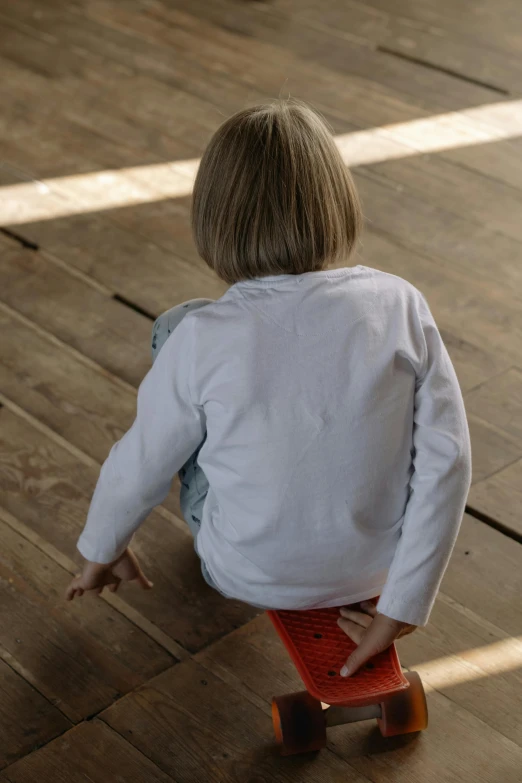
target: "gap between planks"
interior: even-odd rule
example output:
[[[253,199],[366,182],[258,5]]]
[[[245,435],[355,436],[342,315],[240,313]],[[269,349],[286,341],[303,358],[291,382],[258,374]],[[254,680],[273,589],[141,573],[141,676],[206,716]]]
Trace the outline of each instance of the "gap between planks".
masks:
[[[430,70],[433,70],[470,84],[490,90],[495,93],[507,96],[511,95],[507,89],[464,74],[453,69],[444,67],[415,56],[398,51],[384,45],[377,45],[374,50],[383,54],[394,57]]]

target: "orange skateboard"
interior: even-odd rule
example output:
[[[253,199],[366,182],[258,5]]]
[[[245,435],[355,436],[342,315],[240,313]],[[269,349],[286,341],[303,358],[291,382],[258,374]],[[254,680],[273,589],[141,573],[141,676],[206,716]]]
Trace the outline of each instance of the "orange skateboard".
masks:
[[[344,679],[339,673],[355,645],[338,626],[339,608],[333,608],[302,611],[284,610],[267,612],[296,667],[307,690],[303,692],[277,697],[272,700],[272,714],[275,734],[283,756],[320,749],[326,745],[326,730],[328,726],[376,718],[382,735],[387,737],[421,731],[427,727],[428,717],[424,689],[419,675],[414,672],[402,673],[395,645],[371,659],[353,676]]]

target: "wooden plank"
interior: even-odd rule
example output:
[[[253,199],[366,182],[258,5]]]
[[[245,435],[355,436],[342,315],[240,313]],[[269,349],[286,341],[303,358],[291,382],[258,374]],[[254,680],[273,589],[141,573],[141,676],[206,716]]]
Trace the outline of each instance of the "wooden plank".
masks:
[[[522,498],[522,459],[519,459],[498,472],[480,482],[472,487],[469,498],[469,502],[471,506],[478,509],[517,534],[520,539],[522,535],[522,521],[520,513]]]
[[[509,185],[514,188],[518,189],[522,180],[522,162],[520,156],[522,148],[522,139],[514,138],[509,140],[486,144],[459,148],[444,151],[442,155],[445,159],[463,168],[467,168],[478,171],[490,178]]]
[[[116,176],[112,186],[118,204],[128,191],[131,204],[118,209],[112,208],[110,202],[106,205],[105,216],[125,229],[139,235],[138,243],[145,237],[196,265],[199,270],[209,271],[197,254],[192,238],[189,214],[189,198],[165,199],[163,185],[169,188],[168,178],[172,175],[166,170],[161,177],[157,169],[147,172],[146,165],[162,163],[161,159],[147,151],[139,152],[134,148],[105,139],[98,134],[60,115],[55,122],[48,120],[43,127],[31,122],[31,133],[27,132],[13,138],[12,129],[7,129],[4,138],[0,138],[0,158],[3,162],[1,181],[3,185],[18,184],[24,171],[29,182],[35,178],[52,178],[48,185],[62,202],[57,205],[53,202],[49,213],[58,208],[57,214],[92,212],[96,202],[96,179],[101,176]],[[145,201],[137,207],[132,206],[132,200],[139,191]],[[182,160],[188,156],[180,149],[178,157]],[[19,229],[24,234],[24,224]]]
[[[359,99],[355,104],[351,105],[350,110],[352,119],[358,115]],[[168,214],[163,222],[163,228],[162,235],[166,241],[169,235],[167,230],[168,220]],[[141,225],[145,226],[149,225],[152,232],[152,226],[148,220],[145,218],[141,221]],[[382,100],[376,101],[374,95],[373,103],[382,106]],[[391,119],[389,113],[385,120]],[[118,93],[122,92],[122,90],[118,88]],[[82,110],[80,117],[85,113]],[[126,214],[124,210],[123,215],[124,217]],[[380,121],[385,121],[382,117]],[[126,93],[126,90],[123,90],[123,93]],[[398,118],[395,115],[394,119]],[[360,123],[362,120],[362,116],[361,118]],[[121,218],[121,212],[120,215]]]
[[[495,91],[502,90],[517,94],[522,73],[519,59],[514,51],[500,51],[488,45],[489,41],[485,40],[480,43],[455,31],[426,24],[412,25],[409,21],[389,17],[387,28],[379,43],[394,52],[398,52],[409,58],[414,58],[431,66],[452,72],[455,76],[473,81],[480,81],[491,86]]]
[[[104,601],[90,600],[74,603],[65,603],[64,594],[72,575],[2,520],[0,508],[0,538],[2,545],[0,560],[1,589],[0,602],[0,638],[1,656],[15,667],[24,678],[74,723],[110,705],[114,699],[136,687],[173,664],[175,660],[146,635]],[[7,729],[5,715],[0,733]]]
[[[522,589],[521,548],[509,538],[472,517],[465,515],[449,567],[445,575],[442,588],[444,596],[458,603],[461,613],[470,612],[509,635],[515,637],[519,636],[522,625],[522,605],[518,598]]]
[[[4,488],[2,506],[32,529],[69,558],[76,558],[76,542],[83,526],[99,469],[94,461],[28,416],[13,412],[17,407],[9,403],[10,410],[5,407],[0,409],[1,480]],[[193,541],[187,527],[171,515],[162,514],[161,509],[152,513],[137,535],[133,545],[147,574],[156,587],[151,591],[143,591],[131,585],[121,593],[126,602],[150,620],[168,636],[190,651],[199,649],[255,615],[257,610],[239,602],[225,599],[207,585],[201,576],[199,560],[193,549]]]
[[[395,0],[391,7],[388,0],[372,0],[367,4],[380,10],[402,16],[416,27],[419,22],[436,29],[440,29],[452,35],[458,34],[475,43],[478,51],[490,49],[512,54],[516,57],[519,43],[517,23],[520,19],[520,5],[510,0],[503,5],[503,11],[492,3],[482,3],[479,9],[476,4],[469,2],[455,4],[450,2],[436,4],[431,0],[413,3],[408,0]]]
[[[163,160],[149,149],[137,150],[129,144],[126,135],[120,135],[119,142],[106,138],[95,128],[88,127],[66,116],[63,109],[52,117],[45,118],[45,122],[32,121],[28,115],[17,121],[15,138],[8,127],[0,131],[0,158],[11,166],[30,173],[40,179],[84,174],[101,170],[125,168],[159,163]],[[16,105],[19,100],[16,96],[20,70],[11,68],[14,86],[0,90],[5,115],[16,116]],[[27,97],[32,102],[53,90],[52,83],[41,85],[35,79],[34,93]],[[180,146],[178,157],[194,157]],[[0,67],[4,67],[5,60],[0,60]]]
[[[11,338],[2,346],[0,357],[0,383],[3,393],[15,401],[26,411],[99,463],[104,461],[115,442],[129,429],[136,415],[136,389],[108,372],[98,365],[54,338],[28,319],[0,303],[0,325]],[[173,490],[163,505],[181,518],[179,502],[179,479],[175,477]],[[62,288],[67,291],[67,275],[63,275]]]
[[[493,379],[484,383],[466,395],[466,402],[467,410],[487,420],[503,431],[507,433],[522,446],[522,371],[515,366]]]
[[[88,279],[72,275],[44,254],[23,249],[10,242],[10,248],[4,241],[0,246],[0,275],[2,279],[1,297],[4,302],[39,326],[43,330],[48,331],[109,371],[135,386],[139,384],[150,367],[151,360],[148,347],[151,337],[152,324],[150,320],[111,298],[111,292],[103,286],[90,285]]]
[[[21,29],[11,24],[11,13],[6,20],[10,32],[0,40],[0,55],[26,69],[30,68],[50,80],[49,88],[53,93],[56,83],[68,96],[68,100],[61,103],[60,108],[69,116],[114,140],[125,139],[125,143],[169,158],[177,156],[191,157],[206,144],[212,129],[221,117],[218,107],[187,92],[127,68],[118,68],[91,49],[88,59],[75,47],[58,48],[56,44],[64,18],[48,27],[46,14],[40,10],[40,18],[34,31],[25,24]],[[29,12],[30,4],[21,1],[16,13]],[[128,97],[130,88],[141,99],[129,104]],[[52,39],[44,33],[53,30]],[[186,133],[188,124],[192,130],[190,136]],[[28,21],[34,26],[34,17]]]
[[[187,261],[134,232],[128,230],[109,219],[100,217],[95,213],[69,215],[52,219],[56,208],[60,211],[64,200],[57,191],[41,194],[35,184],[34,199],[41,199],[45,209],[49,208],[49,220],[23,224],[22,236],[50,252],[66,263],[93,277],[111,290],[117,292],[146,310],[159,313],[176,303],[199,296],[213,298],[220,295],[227,287],[201,262]],[[58,198],[61,203],[55,207],[48,202]],[[17,176],[14,171],[9,174],[11,181]],[[126,208],[132,212],[140,208],[134,206]]]
[[[279,0],[270,6],[271,10],[286,18],[297,19],[314,27],[327,28],[332,36],[355,37],[373,47],[383,45],[406,56],[415,58],[442,69],[451,71],[462,78],[475,79],[500,87],[506,87],[517,91],[520,77],[520,65],[515,52],[507,50],[503,52],[493,47],[487,37],[479,42],[469,34],[469,27],[465,32],[457,30],[445,13],[439,13],[434,20],[438,8],[434,2],[430,4],[432,15],[431,20],[410,18],[412,5],[401,11],[387,3],[383,8],[372,7],[370,3],[352,2],[348,0],[334,0],[326,4],[321,4],[314,1],[301,3],[294,0]],[[481,7],[487,11],[488,5]]]
[[[317,68],[314,73],[310,73],[304,81],[302,86],[298,83],[297,90],[292,88],[292,92],[300,94],[306,99],[313,101],[321,108],[343,117],[343,122],[337,129],[341,132],[348,129],[346,124],[347,120],[354,126],[365,127],[369,124],[379,125],[398,120],[417,117],[425,113],[420,107],[413,111],[405,102],[398,99],[390,102],[390,98],[388,94],[377,93],[368,95],[368,85],[365,91],[359,90],[352,95],[349,106],[349,111],[339,113],[339,90],[346,92],[346,79],[341,83],[337,76],[337,83],[332,82],[335,73],[325,69],[325,79],[329,79],[331,83],[329,90],[332,95],[331,105],[325,107],[320,97],[324,98],[327,89],[325,84],[319,85],[318,95],[311,95],[308,87],[311,79],[318,80]],[[123,28],[137,35],[145,25],[147,41],[151,37],[159,44],[165,44],[167,35],[186,36],[192,34],[192,48],[197,55],[202,47],[194,45],[195,41],[193,29],[195,25],[186,21],[192,17],[179,11],[169,10],[170,14],[174,13],[176,17],[157,18],[143,13],[137,14],[136,10],[131,11],[126,7],[115,12],[111,5],[105,5],[98,3],[93,15],[104,23],[101,27],[105,34],[103,42],[111,30],[114,35],[121,35]],[[216,36],[227,36],[232,39],[229,33],[214,26],[205,25],[204,20],[195,20],[203,30],[212,30],[211,44],[215,46],[218,40],[221,44],[221,48],[217,50],[215,55],[218,59],[231,58],[236,68],[239,66],[240,74],[245,72],[244,51],[248,52],[249,64],[252,59],[252,47],[250,42],[248,48],[243,47],[240,51],[236,40],[217,39]],[[115,79],[118,81],[115,85],[116,95],[126,95],[129,89],[122,83],[118,83],[121,78],[127,78],[125,74],[117,70],[108,74],[106,65],[97,67],[101,74],[94,81],[97,97],[107,88],[107,82]],[[115,120],[114,109],[108,108],[114,104],[114,99],[107,98],[107,105],[101,113],[101,118],[95,118],[95,127],[99,131],[109,116]],[[86,118],[98,110],[90,102],[87,112],[82,105],[75,116],[78,122],[86,122]],[[259,65],[257,69],[257,82],[265,71],[267,59],[273,60],[276,54],[284,51],[278,47],[272,47],[274,51],[271,58],[267,58],[267,52],[260,49],[259,54],[263,56],[264,65],[263,72],[259,74]],[[95,37],[93,32],[89,40],[96,50],[92,52],[93,68],[97,63],[99,56],[95,46],[100,46],[100,36]],[[128,141],[128,136],[134,132],[134,126],[132,126],[128,134],[116,128],[112,138],[116,140],[124,138]],[[191,40],[184,40],[172,40],[172,44],[180,48],[179,44],[183,42],[181,47],[186,57]],[[152,88],[148,86],[142,90],[137,90],[136,83],[132,88],[146,100],[148,95]],[[279,93],[280,83],[276,86],[267,86],[268,95],[273,94],[275,89]],[[146,122],[150,112],[143,112],[143,118],[139,115],[139,123]],[[227,60],[227,75],[230,81],[232,64]],[[177,124],[186,124],[186,118],[176,116]],[[135,107],[134,114],[140,113],[141,99]],[[231,110],[239,108],[244,103],[239,99]],[[182,66],[184,75],[188,65],[186,61]],[[165,21],[176,22],[175,26],[171,24],[166,26]],[[91,75],[90,74],[82,74],[85,81]],[[45,24],[45,13],[39,27]],[[263,45],[258,40],[256,44],[257,49]],[[70,102],[63,108],[67,111],[70,107]],[[48,28],[55,33],[55,26]],[[234,7],[234,14],[237,15],[238,9]],[[226,40],[227,50],[222,47]],[[375,115],[376,110],[381,112],[379,116]],[[37,55],[36,58],[39,62],[42,57]],[[34,30],[32,34],[37,35],[38,31]],[[24,49],[28,48],[19,46],[18,49]],[[131,76],[132,80],[135,82],[135,76]],[[166,103],[162,99],[161,106]],[[79,99],[76,92],[75,100]],[[54,17],[49,22],[54,22]],[[256,98],[262,99],[263,95]],[[26,17],[28,12],[24,11]],[[71,28],[75,26],[71,23]],[[210,32],[205,35],[210,36]],[[147,42],[143,41],[143,46]]]
[[[11,783],[39,783],[43,780],[70,781],[90,781],[94,783],[104,783],[108,780],[121,781],[128,783],[169,783],[177,778],[171,777],[159,768],[148,758],[139,752],[102,722],[95,720],[81,724],[44,747],[7,768],[0,780]]]
[[[20,0],[16,7],[2,12],[3,19],[11,28],[44,43],[60,44],[61,49],[65,44],[74,64],[74,52],[89,52],[87,71],[82,78],[92,78],[98,66],[107,66],[107,79],[104,84],[112,85],[117,76],[129,76],[134,72],[139,76],[146,75],[207,101],[224,112],[231,111],[237,97],[242,104],[260,95],[259,88],[251,81],[235,81],[232,73],[214,58],[214,51],[206,59],[183,45],[184,39],[176,39],[176,46],[171,45],[177,32],[169,29],[172,25],[164,24],[163,38],[153,34],[160,29],[154,26],[154,13],[150,14],[148,22],[146,17],[141,17],[141,27],[134,28],[125,24],[125,13],[131,18],[136,14],[136,4],[128,3],[128,11],[110,6],[106,8],[112,16],[113,25],[99,15],[99,9],[88,9],[78,4],[52,3],[36,4],[31,0]],[[40,56],[30,53],[19,53],[15,47],[5,44],[10,57],[28,67],[42,68]],[[52,76],[62,76],[64,70],[57,63]]]
[[[373,171],[366,169],[363,176],[357,171],[356,180],[365,206],[368,219],[377,229],[394,237],[402,244],[440,261],[445,265],[453,265],[479,280],[494,284],[502,276],[505,283],[519,300],[522,289],[522,266],[512,261],[522,254],[522,247],[520,243],[491,229],[486,225],[479,226],[467,218],[437,206],[376,175]],[[491,263],[491,257],[495,257],[495,268]]]
[[[93,212],[93,189],[96,194],[96,179],[103,175],[117,177],[112,185],[118,205],[129,194],[129,205],[114,209],[110,202],[105,205],[104,217],[119,225],[125,230],[139,235],[138,244],[145,238],[195,265],[198,270],[211,274],[195,249],[190,226],[190,197],[165,198],[164,184],[169,193],[168,170],[160,176],[157,169],[147,172],[146,165],[161,163],[162,159],[146,150],[137,150],[131,146],[106,139],[81,124],[61,115],[57,121],[47,120],[42,127],[34,122],[30,124],[30,132],[17,124],[17,132],[14,138],[12,128],[6,128],[3,139],[0,133],[0,158],[3,162],[1,181],[3,185],[19,184],[25,173],[27,183],[34,179],[51,178],[47,185],[60,201],[52,200],[48,207],[48,216],[89,212]],[[180,148],[176,153],[175,160],[193,159],[195,155]],[[144,202],[134,206],[133,201],[138,192]],[[22,223],[20,227],[21,234],[28,233]],[[3,102],[6,113],[12,112]],[[119,135],[128,142],[128,135]],[[120,167],[126,170],[112,171]]]
[[[491,100],[491,92],[455,79],[442,73],[428,72],[403,61],[392,59],[371,50],[367,44],[351,37],[333,36],[330,30],[321,26],[311,28],[295,17],[280,20],[256,5],[240,6],[227,0],[218,0],[211,4],[203,0],[194,0],[190,5],[190,14],[198,17],[198,28],[203,35],[209,22],[222,30],[222,38],[226,35],[231,47],[237,49],[242,45],[259,54],[267,55],[267,44],[274,49],[283,49],[297,59],[303,60],[303,65],[312,63],[336,73],[346,74],[350,80],[359,80],[379,84],[391,91],[432,109],[437,106],[460,107],[464,101],[468,105]],[[168,11],[163,11],[161,19],[174,19],[182,25],[181,15],[188,8],[183,0],[168,4]],[[100,4],[87,8],[87,13],[96,14]]]
[[[70,723],[63,714],[2,660],[0,660],[0,725],[2,733],[2,741],[0,745],[0,769],[12,763],[35,747],[49,741],[69,728]]]
[[[106,591],[101,595],[101,600],[106,602],[124,617],[141,630],[151,639],[178,660],[185,660],[189,654],[184,648],[169,637],[142,614],[131,606],[117,593]],[[16,533],[29,542],[59,565],[72,576],[78,573],[78,564],[57,549],[45,539],[0,506],[0,517],[2,522],[10,526]],[[26,678],[28,672],[24,671],[24,675]]]
[[[522,206],[522,197],[519,179],[517,187],[493,180],[477,171],[472,171],[444,160],[442,155],[419,155],[400,161],[390,161],[373,165],[370,169],[376,174],[405,187],[409,193],[415,194],[422,199],[428,197],[430,203],[458,215],[465,213],[466,219],[479,225],[487,225],[489,229],[499,232],[518,241],[522,241],[522,230],[519,217]]]
[[[130,108],[125,99],[129,89],[137,96],[146,91],[152,99],[157,91],[164,91],[164,100],[153,104],[153,113],[172,111],[168,123],[174,130],[180,143],[192,148],[205,142],[205,125],[212,113],[231,113],[247,103],[265,100],[274,93],[264,94],[252,80],[235,80],[231,72],[210,63],[219,61],[192,56],[178,39],[173,47],[169,37],[173,33],[165,25],[164,40],[155,40],[144,23],[137,36],[122,24],[111,27],[80,15],[77,8],[69,6],[36,5],[26,0],[21,0],[17,7],[1,15],[10,29],[10,41],[0,42],[0,54],[25,68],[47,76],[69,91],[74,101],[70,111],[77,113],[87,96],[74,93],[74,86],[79,70],[83,87],[98,87],[98,96],[90,91],[89,107],[93,112],[78,118],[80,122],[89,124],[98,119],[100,131],[112,138],[117,129],[108,100],[109,91],[120,88],[121,94],[114,94],[121,120],[131,117]],[[172,124],[177,116],[193,123],[201,112],[205,118],[198,138],[187,138],[181,123]],[[163,126],[161,134],[149,140],[163,143],[155,149],[166,151],[171,141]],[[132,111],[137,113],[140,123],[148,118],[140,110],[142,101],[134,101]],[[139,131],[133,131],[131,123],[124,122],[131,138],[139,139]],[[82,62],[81,52],[90,54]],[[63,105],[63,111],[68,113],[70,107]],[[43,62],[47,69],[42,73]]]
[[[113,4],[97,2],[81,9],[88,17],[81,21],[67,8],[46,12],[39,18],[39,30],[62,38],[62,45],[75,45],[134,66],[137,60],[144,73],[158,57],[163,62],[168,53],[168,78],[172,79],[178,64],[172,57],[172,51],[180,52],[190,61],[178,67],[186,82],[185,72],[195,66],[208,68],[208,62],[217,63],[229,82],[254,85],[270,98],[279,94],[282,88],[315,104],[332,118],[343,118],[342,125],[335,123],[338,132],[346,132],[357,120],[359,104],[364,105],[365,119],[361,126],[382,124],[403,118],[417,116],[423,108],[428,111],[490,101],[491,93],[439,74],[424,74],[421,69],[399,61],[388,63],[389,58],[369,51],[367,46],[347,45],[346,40],[335,38],[321,30],[311,30],[299,23],[285,26],[284,35],[267,13],[262,13],[254,6],[244,8],[226,2],[217,4],[192,3],[188,15],[185,2],[175,8],[156,5],[153,10],[140,4],[114,8]],[[34,24],[30,14],[31,3],[19,3],[11,16],[22,14],[26,24]],[[136,52],[135,37],[140,37],[140,50],[148,54],[142,60]],[[253,94],[248,102],[253,102],[264,96]],[[395,114],[390,116],[389,105],[396,105]],[[245,103],[241,98],[234,108],[240,108]],[[188,76],[189,90],[195,90]],[[215,78],[216,67],[210,75]]]
[[[305,783],[343,783],[347,780],[363,783],[372,779],[356,772],[351,763],[342,761],[329,751],[323,752],[312,760],[306,757],[281,759],[272,739],[271,723],[268,705],[259,706],[246,699],[241,691],[220,679],[210,668],[205,668],[193,660],[180,665],[178,676],[156,678],[130,698],[121,700],[100,717],[145,755],[181,783],[203,780],[211,782],[232,783],[239,781],[301,781]]]
[[[0,359],[0,384],[3,393],[17,401],[20,406],[99,462],[104,460],[115,441],[119,439],[131,425],[135,417],[136,401],[135,390],[120,382],[102,370],[79,360],[75,354],[46,338],[45,334],[30,327],[26,321],[16,317],[15,313],[0,307],[0,329],[10,338],[3,341]]]
[[[483,419],[468,412],[468,422],[471,440],[472,452],[472,480],[474,484],[501,470],[522,456],[522,446],[519,439],[513,437],[502,430],[489,423],[487,416]],[[480,506],[476,510],[482,510]]]

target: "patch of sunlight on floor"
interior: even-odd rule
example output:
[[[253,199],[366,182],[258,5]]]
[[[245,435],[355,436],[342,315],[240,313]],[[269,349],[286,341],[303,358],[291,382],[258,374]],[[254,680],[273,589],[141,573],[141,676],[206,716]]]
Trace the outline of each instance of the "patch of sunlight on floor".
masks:
[[[59,218],[66,216],[126,207],[190,195],[199,163],[198,158],[46,179],[42,181],[29,181],[0,187],[0,225],[9,226]],[[350,166],[365,165],[468,146],[489,143],[522,136],[522,99],[501,102],[336,136],[336,143],[346,164]]]
[[[417,665],[411,667],[418,673],[426,686],[426,690],[437,689],[454,686],[463,683],[505,673],[522,667],[522,637],[510,637],[491,644],[465,651],[455,655],[447,656]]]

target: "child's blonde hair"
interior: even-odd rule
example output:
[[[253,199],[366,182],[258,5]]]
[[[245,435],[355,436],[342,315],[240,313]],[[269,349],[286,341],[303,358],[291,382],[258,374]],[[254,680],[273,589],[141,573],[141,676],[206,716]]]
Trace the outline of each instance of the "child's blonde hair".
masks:
[[[233,283],[250,278],[281,274],[300,274],[321,269],[331,263],[348,258],[356,242],[362,221],[360,204],[354,182],[342,159],[331,134],[322,119],[308,105],[297,101],[280,100],[268,105],[255,106],[238,112],[225,122],[213,136],[201,160],[193,192],[192,227],[197,249],[208,265],[226,282]]]

